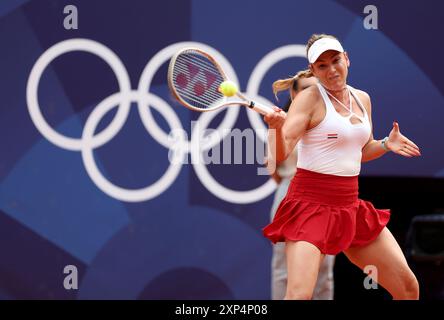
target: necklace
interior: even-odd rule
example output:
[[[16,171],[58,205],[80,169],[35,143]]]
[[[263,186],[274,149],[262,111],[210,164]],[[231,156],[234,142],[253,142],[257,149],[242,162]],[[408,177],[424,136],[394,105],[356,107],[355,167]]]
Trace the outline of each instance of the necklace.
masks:
[[[348,90],[349,100],[349,107],[348,107],[343,103],[335,97],[329,92],[326,90],[325,90],[329,96],[333,98],[336,101],[343,107],[351,114],[355,114],[354,113],[352,110],[352,102],[350,90]]]

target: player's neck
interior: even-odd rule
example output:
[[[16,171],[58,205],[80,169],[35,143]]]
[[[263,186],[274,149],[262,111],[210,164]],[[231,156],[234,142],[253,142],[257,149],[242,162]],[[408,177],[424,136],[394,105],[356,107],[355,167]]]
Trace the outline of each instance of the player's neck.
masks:
[[[326,91],[327,91],[336,98],[341,101],[345,101],[347,99],[348,93],[348,89],[346,85],[344,87],[338,90],[331,90],[324,87]]]

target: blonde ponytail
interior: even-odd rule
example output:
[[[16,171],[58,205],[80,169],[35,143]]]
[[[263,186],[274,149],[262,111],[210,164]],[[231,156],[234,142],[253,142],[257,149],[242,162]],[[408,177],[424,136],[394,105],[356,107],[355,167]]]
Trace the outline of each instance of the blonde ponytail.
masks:
[[[298,80],[302,78],[308,78],[313,76],[313,75],[310,69],[300,71],[294,76],[290,78],[284,79],[280,79],[274,82],[272,85],[273,92],[277,100],[278,100],[277,94],[282,91],[287,90],[294,87],[295,82],[297,83]]]

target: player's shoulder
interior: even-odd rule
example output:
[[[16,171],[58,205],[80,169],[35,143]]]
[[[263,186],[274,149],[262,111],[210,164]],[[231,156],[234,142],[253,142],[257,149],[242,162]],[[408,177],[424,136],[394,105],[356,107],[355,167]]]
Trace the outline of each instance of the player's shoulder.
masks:
[[[313,84],[302,90],[299,94],[308,96],[313,97],[319,97],[319,90],[317,85],[315,84]]]
[[[364,91],[359,89],[353,88],[354,91],[363,102],[366,103],[364,102],[370,103],[370,97],[368,93]]]
[[[359,89],[353,88],[354,91],[357,96],[367,110],[368,113],[371,113],[372,108],[371,107],[371,101],[370,97],[368,93],[364,91]]]
[[[313,107],[316,101],[318,101],[321,97],[319,90],[317,86],[318,85],[312,85],[299,92],[296,98],[298,100],[302,103],[308,107]]]

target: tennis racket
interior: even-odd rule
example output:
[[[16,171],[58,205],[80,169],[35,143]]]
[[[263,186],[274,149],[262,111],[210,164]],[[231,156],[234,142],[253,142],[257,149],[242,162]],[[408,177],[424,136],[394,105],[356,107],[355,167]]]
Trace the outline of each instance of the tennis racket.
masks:
[[[184,48],[175,54],[170,61],[168,72],[168,84],[172,94],[182,105],[192,110],[202,112],[213,111],[222,107],[234,105],[240,105],[245,106],[263,115],[274,112],[273,108],[259,104],[247,98],[237,90],[236,94],[232,97],[225,97],[219,90],[220,84],[228,79],[220,66],[212,56],[200,49],[194,48]]]

